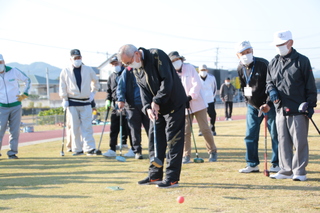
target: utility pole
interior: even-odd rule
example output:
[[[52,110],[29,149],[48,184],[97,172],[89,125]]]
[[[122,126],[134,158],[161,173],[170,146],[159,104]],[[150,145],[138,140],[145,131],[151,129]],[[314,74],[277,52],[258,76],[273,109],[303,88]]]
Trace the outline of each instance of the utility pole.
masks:
[[[217,49],[216,52],[216,59],[215,63],[216,69],[218,69],[218,65],[219,61],[218,57],[219,51],[219,47],[215,48]]]
[[[50,93],[49,88],[50,90],[49,81],[49,72],[47,67],[46,69],[46,79],[47,93],[47,98],[49,101],[50,97]]]

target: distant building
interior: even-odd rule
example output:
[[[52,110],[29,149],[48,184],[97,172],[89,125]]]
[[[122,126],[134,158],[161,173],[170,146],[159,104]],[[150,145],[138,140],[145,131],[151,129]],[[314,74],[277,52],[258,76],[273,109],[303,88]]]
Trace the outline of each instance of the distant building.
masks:
[[[47,82],[46,77],[44,77],[36,75],[28,75],[29,79],[30,77],[31,83],[30,94],[37,95],[41,96],[39,97],[42,98],[47,98]],[[59,88],[59,80],[57,80],[49,79],[49,92],[52,93],[57,93]]]
[[[105,61],[99,66],[97,68],[99,72],[99,77],[100,87],[100,91],[106,91],[106,87],[107,81],[109,77],[110,76],[112,71],[110,71],[109,66],[110,66],[109,63],[111,59],[112,58],[117,55],[115,53],[112,55]]]

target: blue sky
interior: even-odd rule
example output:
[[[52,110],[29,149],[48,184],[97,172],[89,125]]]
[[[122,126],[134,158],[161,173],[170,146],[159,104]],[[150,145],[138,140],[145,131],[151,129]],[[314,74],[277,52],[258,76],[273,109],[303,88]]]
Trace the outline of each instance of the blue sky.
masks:
[[[196,65],[206,64],[213,69],[218,56],[218,68],[235,69],[238,63],[235,53],[234,47],[237,42],[244,40],[249,40],[253,47],[255,56],[271,60],[276,53],[275,49],[271,44],[274,32],[287,29],[292,31],[295,48],[310,59],[312,66],[319,70],[320,66],[320,1],[316,0],[220,0],[200,0],[194,1],[154,0],[118,0],[114,1],[106,0],[10,0],[0,0],[0,53],[4,56],[6,63],[17,62],[24,64],[41,61],[62,68],[69,64],[69,53],[71,49],[78,48],[82,52],[84,64],[98,67],[107,57],[116,52],[122,44],[132,43],[138,47],[153,48],[159,48],[168,53],[175,50],[185,57],[189,63]]]

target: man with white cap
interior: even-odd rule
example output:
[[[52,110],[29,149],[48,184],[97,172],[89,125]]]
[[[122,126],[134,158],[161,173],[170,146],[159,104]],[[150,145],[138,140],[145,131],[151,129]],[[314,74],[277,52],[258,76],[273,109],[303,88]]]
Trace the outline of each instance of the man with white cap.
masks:
[[[207,110],[207,114],[209,115],[210,119],[210,126],[212,133],[215,137],[216,134],[215,127],[216,114],[215,107],[215,98],[217,90],[217,85],[216,80],[214,76],[208,73],[208,71],[207,66],[204,64],[199,66],[198,71],[199,69],[199,74],[201,81],[203,89],[203,96],[208,105]],[[199,132],[199,136],[203,136],[202,132]]]
[[[209,157],[208,162],[217,162],[217,150],[212,133],[209,127],[207,117],[207,104],[203,97],[203,90],[200,78],[194,67],[188,63],[182,63],[185,59],[184,57],[179,55],[178,51],[173,51],[168,54],[173,66],[180,77],[181,81],[188,99],[186,106],[185,129],[185,136],[183,164],[190,163],[191,149],[191,123],[188,115],[190,112],[191,122],[195,116],[198,123],[200,130],[202,133],[206,142],[206,146]]]
[[[28,92],[30,88],[30,78],[26,76],[26,74],[16,68],[12,68],[6,65],[3,57],[0,53],[0,116],[0,149],[1,151],[3,137],[8,125],[10,135],[9,139],[10,149],[7,153],[9,159],[19,159],[16,155],[18,152],[18,143],[19,139],[21,118],[22,110],[21,101],[28,97]],[[19,89],[19,81],[25,82],[25,86],[21,93]]]
[[[280,171],[270,177],[274,179],[292,179],[296,181],[303,181],[307,180],[306,172],[306,168],[309,158],[308,142],[307,138],[308,134],[308,117],[311,118],[314,112],[314,108],[317,102],[317,90],[315,85],[315,81],[309,59],[305,56],[297,52],[293,47],[292,35],[290,31],[279,31],[274,34],[274,44],[278,53],[270,62],[268,66],[267,79],[267,86],[266,91],[270,94],[270,99],[274,102],[276,109],[276,116],[279,145],[279,161]],[[299,112],[299,105],[304,102],[308,102],[307,114]],[[293,146],[295,150],[293,153]]]
[[[74,152],[74,156],[83,154],[87,151],[87,155],[93,155],[95,152],[95,141],[93,137],[93,131],[91,123],[92,117],[92,111],[91,102],[93,101],[95,93],[98,91],[99,85],[96,74],[91,67],[87,66],[82,63],[82,57],[80,52],[77,48],[70,51],[70,59],[71,63],[69,67],[63,69],[60,74],[59,92],[59,96],[63,99],[62,104],[63,108],[68,111],[71,127],[70,131],[72,140],[72,151]]]
[[[272,156],[271,161],[272,165],[269,172],[279,172],[278,159],[278,142],[275,117],[276,117],[275,108],[273,104],[269,99],[267,94],[265,93],[266,87],[266,80],[268,61],[262,58],[254,57],[253,54],[253,49],[249,41],[242,41],[236,45],[236,54],[240,61],[237,69],[240,81],[241,89],[244,94],[247,105],[246,126],[246,135],[244,139],[246,146],[246,157],[245,157],[247,165],[245,168],[239,170],[240,173],[258,172],[259,168],[258,165],[260,164],[258,150],[260,126],[264,118],[266,119],[268,128],[272,141]],[[267,113],[262,113],[263,109]]]

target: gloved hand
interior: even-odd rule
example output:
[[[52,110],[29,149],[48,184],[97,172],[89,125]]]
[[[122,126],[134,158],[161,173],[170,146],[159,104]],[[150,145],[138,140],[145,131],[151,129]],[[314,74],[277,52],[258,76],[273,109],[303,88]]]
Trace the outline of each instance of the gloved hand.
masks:
[[[20,101],[20,102],[28,97],[27,95],[23,94],[19,95],[16,96],[18,101]]]
[[[309,118],[312,118],[313,113],[314,115],[314,111],[313,107],[308,107],[307,112],[308,112],[307,115]]]
[[[192,99],[192,97],[191,96],[187,96],[186,108],[189,109],[190,107],[190,102]]]
[[[111,107],[111,101],[110,100],[106,100],[105,107],[107,109]]]
[[[94,98],[95,94],[96,93],[92,92],[90,93],[89,102],[92,102]]]
[[[63,109],[66,110],[66,109],[69,105],[69,101],[68,101],[64,99],[63,98],[62,105]]]
[[[279,99],[278,94],[278,93],[275,89],[271,89],[273,90],[269,91],[270,100],[273,102],[274,102]]]

